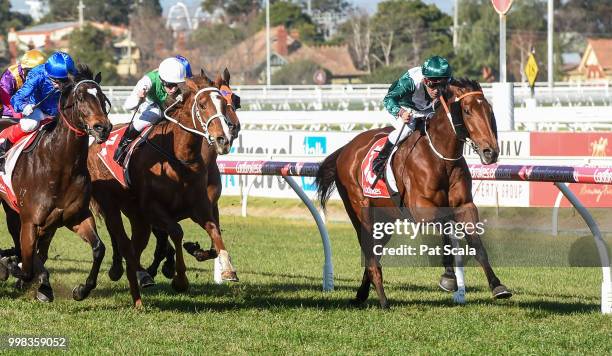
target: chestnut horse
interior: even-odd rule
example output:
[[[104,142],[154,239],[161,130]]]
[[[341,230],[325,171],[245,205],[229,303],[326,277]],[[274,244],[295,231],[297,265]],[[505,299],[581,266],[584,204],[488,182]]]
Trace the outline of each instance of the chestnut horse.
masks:
[[[216,161],[218,155],[213,146],[207,145],[202,145],[202,155],[205,163],[208,167],[208,185],[207,190],[216,222],[220,227],[218,202],[221,195],[222,187],[221,175],[218,167]],[[154,259],[151,265],[147,268],[147,272],[153,277],[157,276],[157,270],[163,260],[162,273],[166,278],[171,279],[174,274],[174,258],[175,252],[168,240],[168,234],[154,227],[152,231],[156,239],[156,246],[154,254]],[[233,92],[230,85],[230,72],[225,68],[222,79],[220,90],[226,99],[227,105],[231,106],[227,112],[227,117],[230,121],[231,143],[237,138],[240,130],[240,123],[235,111],[241,108],[240,97]],[[217,257],[216,252],[213,245],[209,250],[204,250],[200,247],[199,243],[185,242],[184,245],[189,253],[195,256],[198,261],[205,261],[209,259]]]
[[[140,256],[148,242],[152,226],[168,233],[175,246],[176,262],[172,285],[176,291],[188,290],[188,282],[181,244],[183,232],[178,222],[188,217],[205,229],[213,241],[216,253],[220,256],[223,267],[222,279],[237,281],[236,272],[223,242],[207,191],[207,167],[201,155],[203,142],[215,147],[217,154],[229,153],[231,135],[227,121],[228,106],[220,91],[222,78],[218,77],[214,83],[202,73],[200,77],[189,79],[180,86],[182,97],[168,98],[172,102],[164,112],[167,121],[156,125],[150,132],[147,144],[135,151],[130,160],[131,187],[126,188],[116,181],[97,155],[101,148],[98,144],[90,147],[88,163],[93,183],[93,204],[104,219],[115,248],[119,249],[127,264],[127,275],[134,304],[138,307],[142,305],[138,282],[145,284],[152,283],[152,279],[140,264]],[[109,272],[112,279],[118,279],[122,273],[121,259],[113,259],[113,266]],[[121,218],[121,211],[129,218],[133,237],[128,239]]]
[[[467,164],[463,156],[464,143],[469,139],[484,164],[496,163],[499,152],[496,125],[491,106],[486,100],[478,83],[465,79],[452,81],[441,97],[431,119],[420,123],[417,130],[402,143],[392,160],[393,173],[398,184],[400,203],[406,208],[414,221],[431,221],[444,215],[444,207],[451,210],[455,222],[478,223],[478,211],[472,200],[472,180]],[[371,283],[375,286],[381,307],[387,307],[388,303],[383,287],[382,269],[378,258],[373,252],[374,245],[380,243],[372,238],[373,227],[372,208],[395,208],[395,203],[390,199],[373,199],[364,196],[362,185],[370,182],[361,182],[361,164],[372,145],[390,132],[390,127],[364,132],[326,158],[321,165],[316,178],[320,201],[323,209],[335,185],[357,234],[365,264],[362,282],[353,304],[362,304],[368,297]],[[506,298],[512,296],[492,271],[486,252],[478,235],[470,235],[465,237],[469,245],[477,250],[476,260],[481,264],[495,298]],[[443,259],[446,270],[440,283],[441,287],[456,285],[451,256]],[[445,245],[450,243],[449,236],[444,236]],[[453,102],[449,109],[448,101]]]
[[[14,260],[2,267],[8,268],[13,276],[28,284],[37,275],[42,283],[38,289],[37,298],[42,301],[53,301],[53,293],[49,280],[49,273],[44,267],[52,237],[58,228],[64,226],[75,232],[91,246],[93,254],[93,264],[85,284],[81,284],[73,289],[73,299],[84,300],[96,286],[99,269],[105,253],[105,247],[97,233],[95,221],[89,208],[91,193],[91,182],[87,167],[89,135],[93,136],[98,143],[105,142],[113,126],[108,119],[106,105],[108,101],[99,85],[101,78],[99,72],[94,79],[91,71],[85,66],[80,65],[74,80],[62,89],[59,106],[59,117],[54,128],[47,132],[38,133],[42,136],[35,149],[19,157],[12,175],[13,188],[18,200],[19,212],[6,208],[9,231],[14,235],[20,232],[19,239],[13,236],[16,251],[20,252],[21,269]],[[7,201],[7,196],[2,194],[2,200]]]

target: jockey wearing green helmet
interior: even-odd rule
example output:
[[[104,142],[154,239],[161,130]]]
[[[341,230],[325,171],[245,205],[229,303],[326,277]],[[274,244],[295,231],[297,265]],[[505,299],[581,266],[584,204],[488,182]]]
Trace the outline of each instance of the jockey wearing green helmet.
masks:
[[[433,104],[435,100],[440,94],[441,90],[447,86],[452,74],[452,69],[449,63],[444,57],[434,56],[427,59],[421,66],[410,69],[391,85],[383,101],[385,108],[396,119],[394,123],[395,130],[391,132],[385,145],[373,162],[373,169],[376,174],[381,176],[388,158],[394,145],[401,142],[414,131],[417,122],[412,118],[415,113],[426,115],[434,111]]]

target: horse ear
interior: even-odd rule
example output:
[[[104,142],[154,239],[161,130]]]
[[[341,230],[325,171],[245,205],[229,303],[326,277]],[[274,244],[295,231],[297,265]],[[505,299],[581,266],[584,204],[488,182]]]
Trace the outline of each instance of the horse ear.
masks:
[[[223,83],[223,79],[221,75],[219,74],[217,74],[217,76],[214,82],[214,86],[218,88],[220,88]]]
[[[101,72],[99,72],[95,75],[94,80],[94,81],[98,83],[99,84],[101,83],[102,77]]]
[[[207,81],[209,86],[212,86],[213,82],[206,74],[205,70],[202,67],[201,70],[200,74],[203,79]]]
[[[230,73],[228,69],[229,68],[225,68],[224,72],[223,73],[223,81],[229,85],[230,81]]]

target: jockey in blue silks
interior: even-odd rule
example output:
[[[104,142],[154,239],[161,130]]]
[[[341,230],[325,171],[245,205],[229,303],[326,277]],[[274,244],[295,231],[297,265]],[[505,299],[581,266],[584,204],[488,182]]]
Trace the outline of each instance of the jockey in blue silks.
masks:
[[[30,70],[22,87],[15,93],[11,99],[11,103],[16,113],[22,113],[22,117],[19,121],[18,126],[15,131],[19,131],[15,138],[15,142],[25,135],[38,129],[42,120],[46,117],[54,117],[58,115],[58,105],[60,98],[62,87],[70,81],[70,75],[76,75],[76,69],[73,59],[66,52],[54,52],[45,63],[37,66]],[[11,146],[10,140],[4,140],[0,145],[0,169],[3,169],[4,163],[4,156]]]

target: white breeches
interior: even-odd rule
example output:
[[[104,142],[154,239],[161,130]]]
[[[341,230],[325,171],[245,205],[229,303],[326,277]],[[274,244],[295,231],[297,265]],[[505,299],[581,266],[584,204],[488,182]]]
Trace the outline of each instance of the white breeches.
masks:
[[[157,104],[151,102],[145,101],[140,107],[134,118],[132,125],[137,131],[142,132],[144,129],[157,123],[161,120],[162,117],[161,110]]]
[[[45,118],[45,114],[39,109],[37,108],[28,116],[24,117],[19,120],[19,124],[23,132],[29,133],[34,131],[38,129],[41,121]]]

